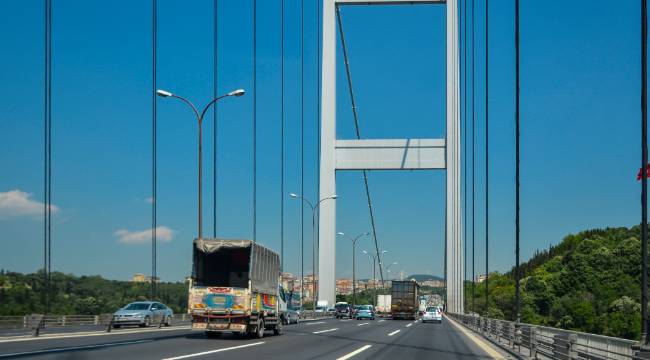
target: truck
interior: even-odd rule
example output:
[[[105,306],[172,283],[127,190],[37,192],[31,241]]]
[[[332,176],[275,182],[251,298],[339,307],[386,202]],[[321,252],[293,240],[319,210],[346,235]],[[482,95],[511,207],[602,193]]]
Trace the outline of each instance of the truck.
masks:
[[[283,335],[282,325],[286,320],[286,299],[280,278],[280,258],[277,253],[255,242],[248,240],[210,239],[194,239],[193,244],[193,256],[192,273],[189,284],[188,312],[191,316],[191,329],[205,331],[208,337],[217,337],[224,332],[231,332],[237,335],[247,335],[258,338],[263,338],[265,329],[272,330],[277,335]]]
[[[408,319],[415,320],[417,316],[419,304],[418,299],[419,284],[414,280],[407,280],[405,281],[392,281],[391,288],[391,315],[392,319]]]
[[[389,313],[391,308],[391,295],[389,294],[387,295],[377,295],[377,302],[376,311],[379,313]]]

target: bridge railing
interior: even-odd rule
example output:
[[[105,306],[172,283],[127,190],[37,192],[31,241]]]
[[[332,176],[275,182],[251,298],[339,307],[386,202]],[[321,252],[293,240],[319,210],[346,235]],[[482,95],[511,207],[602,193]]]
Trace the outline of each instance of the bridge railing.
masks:
[[[497,344],[521,356],[534,359],[549,359],[572,360],[577,359],[600,360],[619,360],[638,359],[637,350],[638,342],[631,340],[541,326],[488,318],[475,315],[457,314],[446,314],[466,327],[482,335]]]

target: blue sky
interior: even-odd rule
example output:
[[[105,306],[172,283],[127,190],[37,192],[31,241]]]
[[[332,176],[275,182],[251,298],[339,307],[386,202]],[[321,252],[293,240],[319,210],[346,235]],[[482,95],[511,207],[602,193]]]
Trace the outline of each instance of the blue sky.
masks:
[[[639,165],[640,122],[639,7],[636,2],[584,1],[566,2],[521,1],[522,257],[560,241],[564,235],[592,227],[629,226],[639,222],[639,183],[634,180]],[[92,2],[67,0],[53,2],[53,202],[57,208],[53,224],[53,269],[78,274],[99,274],[121,280],[150,269],[150,250],[145,231],[150,230],[151,162],[151,1]],[[363,138],[444,137],[445,95],[445,6],[426,6],[344,7],[342,11]],[[42,219],[38,204],[42,201],[43,143],[43,1],[0,2],[0,189],[0,268],[27,272],[42,267]],[[248,90],[246,97],[224,100],[218,107],[217,236],[252,238],[252,1],[219,1],[218,93],[242,87]],[[301,189],[301,113],[304,120],[304,194],[316,198],[317,160],[317,2],[304,1],[304,88],[301,84],[300,1],[285,1],[285,269],[299,273],[300,204],[287,196]],[[398,172],[371,171],[370,180],[381,248],[389,251],[384,262],[397,262],[394,272],[443,274],[444,171]],[[490,269],[503,271],[514,264],[514,2],[490,3]],[[158,224],[167,228],[159,247],[159,275],[166,280],[180,280],[189,273],[191,241],[196,234],[196,124],[189,110],[177,101],[158,99]],[[258,241],[280,250],[280,0],[257,2],[257,214]],[[213,94],[212,1],[159,0],[158,86],[205,104]],[[485,132],[484,5],[476,2],[476,220],[477,273],[484,270],[484,136]],[[352,235],[371,229],[360,172],[340,172],[338,176],[338,230]],[[204,232],[212,233],[212,112],[205,122]],[[354,131],[342,59],[337,63],[338,138],[353,138]],[[337,277],[351,276],[350,243],[338,239]],[[371,262],[359,251],[371,245],[368,237],[357,247],[360,278],[372,274]],[[311,269],[310,214],[305,210],[306,273]],[[471,91],[468,87],[466,116],[471,119]]]

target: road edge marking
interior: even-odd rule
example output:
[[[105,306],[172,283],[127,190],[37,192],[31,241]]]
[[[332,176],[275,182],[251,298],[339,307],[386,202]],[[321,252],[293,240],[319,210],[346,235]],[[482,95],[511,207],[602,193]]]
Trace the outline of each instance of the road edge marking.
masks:
[[[372,347],[372,345],[366,345],[358,349],[343,356],[336,359],[337,360],[346,360]]]
[[[197,353],[178,356],[175,357],[163,358],[163,360],[176,360],[188,358],[193,357],[206,355],[220,352],[232,350],[244,348],[260,345],[266,343],[263,341],[259,342],[247,344],[231,347],[218,349],[202,352]]]
[[[503,360],[507,358],[498,352],[491,346],[474,334],[455,321],[448,317],[445,317],[447,321],[461,331],[466,336],[471,340],[480,348],[484,351],[490,356],[495,359]]]
[[[54,348],[38,350],[18,352],[12,353],[6,353],[0,354],[0,358],[6,358],[28,356],[33,355],[37,356],[40,355],[44,355],[52,353],[59,353],[69,351],[100,348],[115,346],[135,344],[149,342],[153,342],[153,339],[143,339],[139,340],[123,341],[119,342],[98,344],[84,345],[65,347]]]
[[[183,326],[163,328],[136,329],[123,331],[109,332],[103,331],[101,330],[89,332],[74,332],[55,334],[49,334],[36,337],[29,335],[27,337],[7,338],[0,338],[0,343],[20,342],[25,341],[48,340],[54,340],[59,339],[80,337],[103,336],[111,335],[130,334],[138,333],[139,334],[154,333],[166,331],[192,330],[189,326]]]

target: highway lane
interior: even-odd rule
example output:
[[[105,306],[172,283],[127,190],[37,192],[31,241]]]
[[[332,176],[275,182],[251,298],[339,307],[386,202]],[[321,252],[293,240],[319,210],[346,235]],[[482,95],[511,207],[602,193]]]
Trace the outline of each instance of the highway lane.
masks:
[[[209,339],[201,332],[193,332],[185,328],[177,328],[100,336],[78,337],[16,342],[0,342],[0,359],[10,357],[45,359],[83,359],[87,358],[98,359],[203,359],[259,359],[262,353],[265,359],[401,359],[484,359],[492,357],[462,332],[446,320],[441,324],[425,324],[409,321],[364,321],[327,319],[285,327],[285,336],[274,336],[270,330],[262,340],[226,335],[218,339]]]

